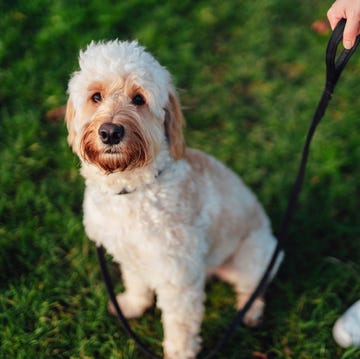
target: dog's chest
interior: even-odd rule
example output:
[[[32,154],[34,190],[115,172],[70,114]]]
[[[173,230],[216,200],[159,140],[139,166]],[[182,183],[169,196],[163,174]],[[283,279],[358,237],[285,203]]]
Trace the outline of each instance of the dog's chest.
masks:
[[[90,191],[85,192],[84,205],[84,223],[87,234],[89,238],[99,244],[104,245],[108,252],[113,255],[118,262],[138,262],[142,265],[146,265],[146,259],[151,252],[159,253],[159,249],[163,247],[166,235],[164,229],[167,216],[165,211],[159,203],[152,198],[150,194],[136,193],[117,195],[102,195],[98,193],[94,193]]]

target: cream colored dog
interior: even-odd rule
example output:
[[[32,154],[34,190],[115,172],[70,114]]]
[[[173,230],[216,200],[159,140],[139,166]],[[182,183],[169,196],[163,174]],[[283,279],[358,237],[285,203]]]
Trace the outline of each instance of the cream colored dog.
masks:
[[[84,223],[87,235],[98,244],[102,244],[120,265],[126,289],[117,299],[125,315],[130,318],[141,316],[153,303],[156,293],[158,306],[161,310],[164,330],[164,350],[166,358],[177,359],[195,358],[200,348],[199,332],[204,310],[204,288],[206,276],[214,274],[233,285],[237,294],[237,308],[242,307],[256,286],[265,269],[276,243],[267,216],[256,198],[235,174],[213,158],[199,151],[186,148],[182,132],[184,121],[175,90],[168,71],[136,42],[121,42],[117,40],[105,43],[91,43],[79,57],[80,71],[74,73],[69,83],[69,95],[66,117],[69,144],[81,160],[81,173],[86,182],[84,205]],[[257,324],[263,312],[264,302],[258,298],[244,320],[250,325]]]

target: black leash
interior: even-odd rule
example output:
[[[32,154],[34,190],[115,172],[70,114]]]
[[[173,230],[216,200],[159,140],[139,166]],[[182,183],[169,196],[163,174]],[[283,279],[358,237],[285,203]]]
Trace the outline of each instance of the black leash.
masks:
[[[224,336],[218,343],[214,350],[204,357],[209,359],[214,357],[219,354],[220,350],[227,342],[238,325],[243,323],[244,316],[250,308],[258,296],[265,293],[270,274],[283,247],[288,235],[288,230],[296,208],[300,192],[303,184],[311,142],[316,129],[324,114],[332,95],[337,82],[344,68],[360,42],[360,36],[357,37],[354,47],[349,50],[344,49],[337,58],[337,50],[342,38],[346,20],[342,19],[335,28],[329,40],[326,51],[326,83],[320,100],[309,129],[303,150],[300,164],[289,200],[280,231],[278,237],[278,242],[271,259],[265,272],[257,287],[245,305],[237,314],[228,328]],[[118,304],[111,279],[107,268],[103,246],[97,246],[97,252],[103,278],[107,288],[110,299],[116,311],[118,317],[125,331],[135,342],[141,350],[147,357],[152,358],[161,359],[161,357],[155,354],[147,348],[133,331],[123,314]]]
[[[304,145],[301,159],[297,174],[288,203],[278,237],[278,241],[272,257],[264,274],[257,287],[248,301],[233,320],[223,338],[218,344],[214,351],[209,354],[206,359],[214,357],[225,344],[231,336],[238,325],[243,322],[243,318],[254,302],[257,297],[265,292],[270,274],[283,247],[288,235],[288,230],[296,208],[300,192],[303,184],[311,142],[316,129],[322,118],[333,93],[334,89],[343,69],[356,49],[360,41],[360,36],[357,37],[356,42],[353,48],[349,50],[344,49],[336,59],[338,46],[342,39],[346,20],[342,19],[335,28],[329,40],[326,51],[326,80],[324,89],[307,134],[306,140]]]

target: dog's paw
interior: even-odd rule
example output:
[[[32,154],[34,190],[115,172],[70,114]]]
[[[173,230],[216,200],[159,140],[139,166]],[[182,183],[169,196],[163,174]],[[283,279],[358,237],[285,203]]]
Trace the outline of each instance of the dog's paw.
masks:
[[[166,339],[163,344],[164,344],[164,359],[195,359],[197,354],[200,350],[201,346],[201,339],[199,335],[193,335],[186,330],[186,326],[184,326],[182,332],[178,332],[176,329],[177,334],[171,339]]]
[[[194,359],[196,358],[196,354],[198,351],[199,350],[192,351],[194,350],[183,350],[185,349],[179,350],[172,350],[166,349],[165,352],[164,359]]]
[[[187,355],[184,353],[176,353],[174,354],[165,354],[164,359],[195,359],[196,357],[196,355],[191,355],[193,354]]]
[[[128,319],[137,318],[143,315],[146,309],[152,305],[152,301],[147,299],[147,298],[131,296],[126,293],[119,294],[116,298],[118,303],[124,316]],[[111,314],[117,316],[116,311],[113,304],[110,300],[108,303],[108,310]]]
[[[245,315],[245,316],[243,320],[244,324],[250,327],[255,327],[261,324],[263,317],[264,310],[265,306],[265,303],[263,299],[259,298],[257,298],[252,305]],[[245,299],[243,295],[239,300],[238,298],[237,309],[240,310],[244,306],[247,301],[248,298]]]

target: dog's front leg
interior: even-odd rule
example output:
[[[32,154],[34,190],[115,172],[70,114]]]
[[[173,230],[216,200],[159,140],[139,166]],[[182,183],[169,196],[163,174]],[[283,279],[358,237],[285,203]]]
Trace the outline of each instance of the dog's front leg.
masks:
[[[178,286],[171,285],[166,288],[162,288],[157,291],[158,297],[158,305],[162,312],[162,320],[164,331],[164,341],[163,346],[166,359],[194,359],[200,348],[201,339],[199,335],[201,323],[203,317],[204,307],[204,278],[197,278],[195,283],[189,284],[183,284]]]

